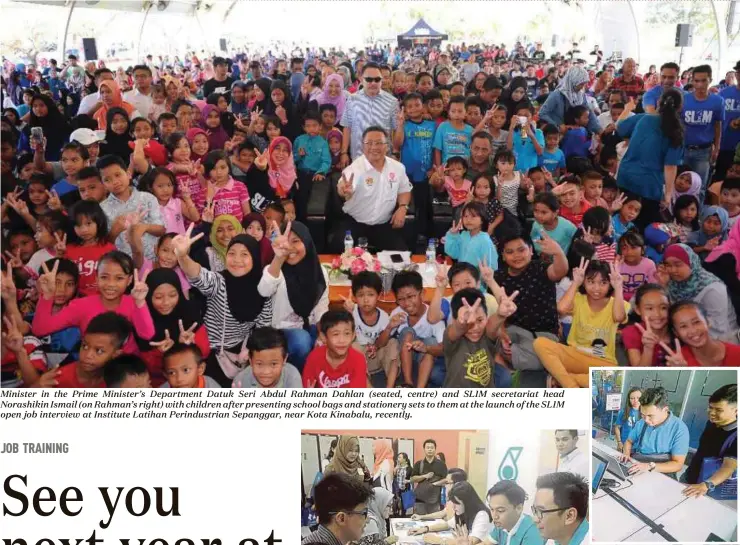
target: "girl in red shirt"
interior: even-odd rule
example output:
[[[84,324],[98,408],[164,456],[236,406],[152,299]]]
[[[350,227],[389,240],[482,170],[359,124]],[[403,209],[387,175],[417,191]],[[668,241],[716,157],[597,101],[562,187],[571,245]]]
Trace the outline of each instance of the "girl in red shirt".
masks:
[[[697,303],[690,301],[680,301],[672,306],[670,312],[670,319],[674,332],[678,338],[675,342],[675,346],[669,347],[664,343],[660,343],[667,352],[666,365],[671,366],[727,366],[736,367],[740,366],[740,346],[711,338],[705,314]]]
[[[107,219],[98,202],[82,200],[75,204],[69,213],[74,226],[70,244],[66,245],[62,242],[57,244],[57,253],[75,263],[79,271],[78,291],[83,296],[98,295],[97,278],[97,271],[100,258],[107,253],[116,249],[115,245],[108,241],[108,228]]]

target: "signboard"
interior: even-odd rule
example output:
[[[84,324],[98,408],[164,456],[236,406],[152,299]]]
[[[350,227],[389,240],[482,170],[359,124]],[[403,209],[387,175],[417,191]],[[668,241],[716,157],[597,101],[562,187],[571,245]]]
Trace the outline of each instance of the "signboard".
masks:
[[[415,29],[414,30],[414,34],[417,36],[429,36],[430,32],[428,28],[417,28]]]
[[[622,397],[620,393],[616,393],[612,394],[606,394],[606,405],[605,409],[608,411],[616,411],[620,410],[621,406],[621,397]]]

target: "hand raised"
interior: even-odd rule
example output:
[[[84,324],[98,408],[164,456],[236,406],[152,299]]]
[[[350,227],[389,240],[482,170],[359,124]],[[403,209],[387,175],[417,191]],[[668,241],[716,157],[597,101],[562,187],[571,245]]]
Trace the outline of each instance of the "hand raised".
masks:
[[[134,283],[130,294],[133,298],[137,307],[142,308],[146,305],[146,299],[149,289],[145,281],[149,272],[148,270],[140,280],[139,278],[138,269],[134,269]]]
[[[188,254],[192,244],[204,236],[204,233],[200,233],[194,237],[192,237],[192,231],[195,224],[191,224],[184,235],[177,235],[172,240],[174,250],[177,257],[182,257]]]
[[[52,270],[49,270],[46,262],[43,262],[41,266],[44,273],[40,275],[37,281],[37,288],[41,293],[45,300],[53,300],[56,287],[56,275],[58,271],[59,264],[59,260],[55,260]]]
[[[190,328],[186,329],[184,328],[183,321],[179,319],[178,323],[180,332],[179,339],[178,338],[179,343],[187,345],[192,344],[195,340],[195,332],[198,326],[197,322],[193,323]]]
[[[160,352],[164,353],[171,349],[175,345],[174,340],[170,338],[169,330],[165,329],[165,339],[161,341],[155,342],[154,341],[150,342],[150,346],[157,348]]]
[[[585,279],[585,273],[590,263],[590,260],[586,260],[585,258],[581,257],[580,264],[578,267],[574,267],[572,273],[573,278],[573,282],[578,286],[582,285]]]
[[[499,316],[503,318],[507,318],[515,314],[518,308],[514,301],[519,294],[518,290],[513,292],[511,296],[507,296],[505,292],[502,287],[503,292],[499,306],[497,312]]]
[[[671,349],[668,345],[663,342],[658,343],[665,351],[667,355],[666,360],[666,366],[674,366],[683,367],[688,366],[688,364],[683,356],[680,341],[677,339],[675,339],[675,350]]]
[[[273,228],[277,234],[275,239],[272,244],[273,251],[277,257],[284,259],[289,255],[292,249],[289,239],[290,236],[292,223],[289,221],[286,226],[285,232],[281,234],[279,227],[276,222],[273,222]]]

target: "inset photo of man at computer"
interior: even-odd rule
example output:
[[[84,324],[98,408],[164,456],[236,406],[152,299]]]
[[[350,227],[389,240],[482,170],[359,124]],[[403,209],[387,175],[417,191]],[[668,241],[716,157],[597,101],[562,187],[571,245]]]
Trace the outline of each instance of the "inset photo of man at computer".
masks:
[[[591,511],[592,541],[597,542],[737,542],[737,372],[733,370],[685,370],[662,369],[593,370],[591,378],[592,398],[592,452]]]

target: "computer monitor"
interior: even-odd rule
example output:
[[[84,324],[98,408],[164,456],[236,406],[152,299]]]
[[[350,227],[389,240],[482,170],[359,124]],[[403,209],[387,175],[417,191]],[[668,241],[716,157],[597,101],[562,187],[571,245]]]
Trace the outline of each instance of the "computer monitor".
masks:
[[[591,486],[593,494],[596,494],[607,469],[608,461],[598,454],[592,452],[592,479]]]

